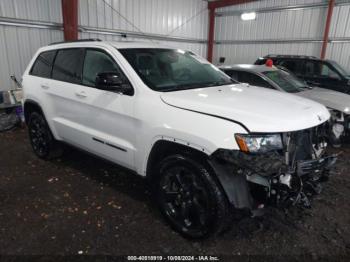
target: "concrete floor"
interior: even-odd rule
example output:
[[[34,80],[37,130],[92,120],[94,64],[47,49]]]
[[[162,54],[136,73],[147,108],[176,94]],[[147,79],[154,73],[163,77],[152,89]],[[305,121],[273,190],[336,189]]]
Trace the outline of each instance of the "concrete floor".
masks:
[[[202,254],[215,255],[231,260],[233,255],[250,255],[274,257],[292,256],[296,258],[330,259],[350,261],[350,146],[345,146],[339,150],[343,152],[337,165],[337,174],[325,184],[323,193],[313,199],[313,208],[305,211],[293,210],[287,215],[272,209],[263,219],[246,218],[234,225],[230,231],[217,238],[203,241],[190,241],[173,232],[164,222],[152,203],[144,180],[118,167],[71,148],[62,158],[49,162],[38,159],[32,152],[25,128],[0,134],[1,153],[0,158],[0,255],[75,255],[79,254],[100,255],[128,255],[132,254],[143,255],[159,254],[166,255],[198,255]]]

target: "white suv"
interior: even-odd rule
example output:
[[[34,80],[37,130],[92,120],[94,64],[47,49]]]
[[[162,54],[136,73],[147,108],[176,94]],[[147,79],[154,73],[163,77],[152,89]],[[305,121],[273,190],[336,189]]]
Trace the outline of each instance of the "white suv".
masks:
[[[327,174],[336,157],[326,155],[323,126],[330,116],[325,107],[313,101],[272,90],[267,90],[235,82],[213,65],[191,52],[153,44],[126,42],[108,42],[87,40],[69,43],[59,43],[40,48],[33,58],[23,76],[25,118],[28,126],[30,140],[35,153],[41,158],[48,159],[58,155],[62,141],[123,166],[150,180],[161,211],[173,228],[188,237],[197,238],[215,234],[225,229],[230,222],[230,215],[240,209],[249,209],[254,215],[266,205],[285,207],[292,204],[309,205],[307,196],[312,191],[319,191],[321,178]]]

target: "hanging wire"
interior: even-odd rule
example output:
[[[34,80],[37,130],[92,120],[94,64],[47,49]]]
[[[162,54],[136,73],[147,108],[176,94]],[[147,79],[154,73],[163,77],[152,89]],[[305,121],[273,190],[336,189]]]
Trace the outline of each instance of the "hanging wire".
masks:
[[[182,27],[189,22],[201,14],[205,11],[206,11],[209,9],[206,7],[200,10],[200,11],[196,13],[192,16],[185,20],[183,23],[176,27],[167,34],[165,35],[168,36],[169,36],[177,30]]]
[[[122,18],[130,25],[142,34],[148,38],[146,33],[145,33],[138,27],[132,22],[129,20],[122,14],[117,10],[110,4],[104,0],[101,0],[105,3],[104,4],[108,6],[116,13]],[[173,29],[168,33],[164,36],[170,36],[176,31],[198,16],[204,12],[207,11],[207,7],[205,7],[198,12],[193,15],[187,19],[181,24]],[[153,41],[152,39],[149,40]]]
[[[117,10],[110,4],[108,3],[104,0],[101,0],[105,3],[104,4],[108,6],[116,13],[122,18],[130,25],[142,34],[148,38],[146,32],[145,34],[142,30],[129,20],[122,14]],[[149,40],[153,41],[152,39]]]

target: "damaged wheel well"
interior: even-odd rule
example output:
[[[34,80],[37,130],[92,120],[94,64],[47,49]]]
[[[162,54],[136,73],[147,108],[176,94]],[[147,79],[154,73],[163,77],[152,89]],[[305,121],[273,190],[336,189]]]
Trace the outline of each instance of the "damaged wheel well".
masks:
[[[149,155],[147,164],[146,177],[150,179],[155,175],[155,169],[157,165],[161,160],[170,155],[173,154],[179,153],[188,155],[191,154],[191,156],[202,162],[207,162],[208,158],[208,156],[204,153],[200,151],[190,147],[173,142],[169,141],[161,140],[155,143]]]

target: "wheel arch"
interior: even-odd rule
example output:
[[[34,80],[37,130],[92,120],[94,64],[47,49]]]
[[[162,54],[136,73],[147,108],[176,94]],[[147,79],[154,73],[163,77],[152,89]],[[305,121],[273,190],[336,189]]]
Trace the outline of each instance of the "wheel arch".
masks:
[[[44,117],[45,117],[44,113],[42,109],[42,108],[39,103],[33,100],[29,99],[26,99],[24,103],[24,111],[25,123],[28,124],[29,118],[30,113],[33,112],[38,112],[44,115]]]
[[[193,155],[196,159],[204,160],[209,160],[209,156],[203,148],[202,150],[192,147],[188,143],[187,145],[179,143],[175,141],[171,141],[163,139],[160,139],[155,142],[152,147],[148,156],[146,166],[146,178],[151,179],[154,175],[154,169],[161,159],[172,154],[180,153],[189,154]]]

